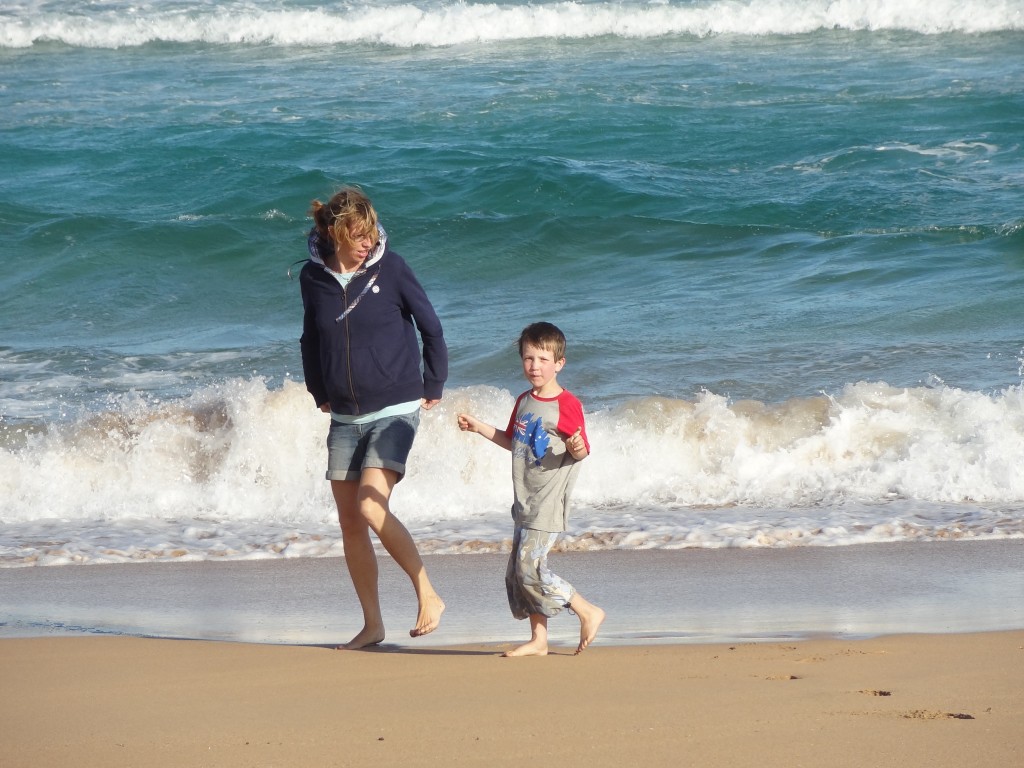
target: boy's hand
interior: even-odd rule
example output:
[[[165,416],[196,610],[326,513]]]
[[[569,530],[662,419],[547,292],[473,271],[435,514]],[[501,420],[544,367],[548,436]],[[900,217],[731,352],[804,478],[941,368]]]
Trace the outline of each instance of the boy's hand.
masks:
[[[581,435],[582,427],[578,427],[575,433],[569,437],[565,439],[566,450],[576,459],[584,458],[587,455],[585,443]]]
[[[495,427],[468,414],[461,413],[457,415],[458,425],[461,430],[477,433],[499,446],[507,450],[511,450],[512,444],[512,438],[504,432],[499,430]]]

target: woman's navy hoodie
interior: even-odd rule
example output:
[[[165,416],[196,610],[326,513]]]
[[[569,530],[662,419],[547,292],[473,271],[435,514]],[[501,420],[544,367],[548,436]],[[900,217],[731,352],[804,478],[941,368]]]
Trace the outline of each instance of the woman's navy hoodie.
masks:
[[[331,253],[332,245],[312,229],[308,241],[310,259],[300,271],[300,285],[305,317],[300,345],[306,387],[319,406],[328,401],[333,412],[346,415],[359,415],[422,398],[440,400],[448,372],[447,349],[440,322],[427,296],[408,264],[396,253],[388,249],[386,235],[382,229],[379,243],[345,289],[326,269],[322,255]],[[422,355],[416,332],[423,340]]]

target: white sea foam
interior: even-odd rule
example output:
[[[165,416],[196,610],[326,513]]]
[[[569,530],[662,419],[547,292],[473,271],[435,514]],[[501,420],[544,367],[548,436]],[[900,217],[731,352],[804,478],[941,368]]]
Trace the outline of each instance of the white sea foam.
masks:
[[[944,387],[899,389],[860,382],[835,395],[776,404],[733,402],[707,392],[691,401],[648,398],[587,415],[593,449],[577,487],[574,527],[562,546],[579,549],[613,548],[836,545],[877,541],[1024,537],[1024,481],[1016,459],[1024,453],[1024,390],[1017,387],[992,395]],[[122,397],[115,408],[47,429],[8,425],[0,434],[7,446],[0,452],[0,566],[169,559],[232,559],[329,555],[341,553],[328,485],[323,479],[325,421],[299,383],[272,389],[256,377],[206,388],[179,402],[155,404],[135,394]],[[406,478],[397,488],[393,506],[429,552],[502,550],[509,536],[509,456],[489,443],[456,429],[456,413],[466,410],[503,427],[513,401],[513,393],[487,386],[451,390],[440,406],[425,414]]]
[[[278,2],[145,4],[24,3],[12,5],[0,18],[0,47],[19,48],[42,42],[57,42],[76,47],[121,48],[156,42],[316,46],[343,43],[361,43],[405,47],[539,39],[581,39],[605,36],[651,38],[675,35],[704,37],[716,35],[793,35],[825,30],[901,30],[927,34],[955,32],[974,33],[1024,29],[1024,4],[1019,0],[988,2],[981,0],[903,0],[894,3],[875,0],[711,0],[707,2],[564,2],[517,4],[438,2],[351,5],[340,8],[282,8]]]

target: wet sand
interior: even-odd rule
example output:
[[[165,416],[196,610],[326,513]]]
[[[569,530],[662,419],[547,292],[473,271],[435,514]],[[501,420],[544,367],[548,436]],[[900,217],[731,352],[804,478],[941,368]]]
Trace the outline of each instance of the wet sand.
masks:
[[[825,548],[615,551],[553,554],[552,566],[608,612],[598,645],[786,640],[819,636],[855,638],[886,634],[973,632],[1024,628],[1024,540],[882,544]],[[109,634],[292,644],[335,644],[348,640],[360,628],[360,613],[342,558],[12,568],[0,569],[0,637]],[[433,555],[425,558],[431,577],[448,605],[441,631],[413,642],[412,647],[525,640],[529,628],[509,615],[504,589],[505,555]],[[381,594],[390,643],[411,644],[406,633],[415,618],[415,601],[404,575],[387,557],[381,560]],[[553,643],[575,647],[578,622],[561,615],[550,622]]]

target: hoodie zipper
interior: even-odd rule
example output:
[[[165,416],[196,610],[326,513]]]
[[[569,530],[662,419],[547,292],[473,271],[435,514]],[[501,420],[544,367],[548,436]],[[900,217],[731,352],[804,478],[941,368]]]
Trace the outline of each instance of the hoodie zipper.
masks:
[[[338,284],[342,291],[342,295],[344,310],[342,314],[336,322],[342,323],[345,337],[346,367],[349,386],[352,400],[355,406],[355,414],[358,415],[361,410],[356,392],[352,373],[351,350],[350,328],[347,315],[350,310],[347,299],[347,287]]]

